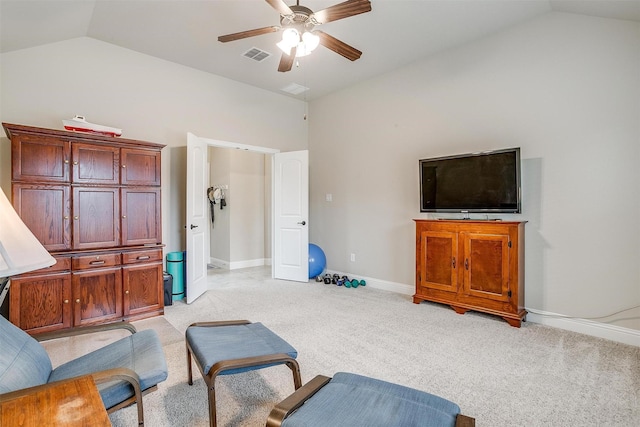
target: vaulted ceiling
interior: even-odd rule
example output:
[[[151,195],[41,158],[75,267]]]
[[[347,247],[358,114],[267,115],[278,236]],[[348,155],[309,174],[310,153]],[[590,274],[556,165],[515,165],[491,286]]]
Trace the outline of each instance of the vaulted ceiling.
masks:
[[[103,0],[0,0],[0,49],[2,53],[85,36],[255,86],[266,90],[310,100],[424,58],[435,53],[487,36],[552,11],[576,13],[609,18],[640,21],[640,0],[371,0],[373,11],[322,25],[322,30],[362,51],[362,58],[353,62],[321,46],[310,55],[297,61],[290,72],[282,73],[277,71],[281,53],[275,44],[282,38],[280,32],[224,43],[216,41],[220,35],[280,24],[280,15],[265,0],[131,0],[125,1]],[[340,0],[302,0],[300,4],[317,11],[340,2]],[[255,47],[272,55],[261,61],[248,58],[243,54]],[[295,96],[282,90],[290,85],[307,86],[308,90]],[[294,0],[285,0],[287,4],[295,4]]]

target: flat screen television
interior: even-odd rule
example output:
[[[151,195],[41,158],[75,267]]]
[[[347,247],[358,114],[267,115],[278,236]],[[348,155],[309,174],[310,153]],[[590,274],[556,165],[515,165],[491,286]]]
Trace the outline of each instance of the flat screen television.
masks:
[[[521,175],[520,148],[506,149],[419,160],[420,186],[420,212],[497,213],[521,213],[521,194],[520,179]]]

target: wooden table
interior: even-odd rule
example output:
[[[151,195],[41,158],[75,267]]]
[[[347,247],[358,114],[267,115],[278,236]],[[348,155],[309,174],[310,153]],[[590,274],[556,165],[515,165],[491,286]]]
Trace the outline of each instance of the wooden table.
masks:
[[[27,426],[112,426],[94,381],[90,375],[71,379],[0,395],[0,427]]]

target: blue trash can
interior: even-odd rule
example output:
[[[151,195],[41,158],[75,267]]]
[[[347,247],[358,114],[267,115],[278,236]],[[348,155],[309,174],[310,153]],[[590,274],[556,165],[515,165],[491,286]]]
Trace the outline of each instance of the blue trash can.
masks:
[[[184,252],[169,252],[166,257],[167,272],[173,277],[172,296],[172,300],[179,300],[183,299],[185,295],[184,284],[185,283],[184,278],[185,274],[184,267]]]

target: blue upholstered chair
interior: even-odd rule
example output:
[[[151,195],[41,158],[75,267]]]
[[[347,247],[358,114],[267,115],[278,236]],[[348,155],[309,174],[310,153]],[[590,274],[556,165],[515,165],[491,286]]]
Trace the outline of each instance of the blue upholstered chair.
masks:
[[[157,384],[167,379],[167,368],[163,350],[156,332],[152,330],[137,331],[131,324],[123,322],[66,330],[32,337],[0,315],[0,400],[12,398],[22,393],[23,389],[40,386],[57,381],[89,374],[93,376],[106,409],[109,413],[137,402],[139,426],[144,424],[142,395],[157,389]],[[127,329],[130,335],[78,358],[63,364],[54,369],[45,348],[37,341],[114,329]]]
[[[429,393],[372,378],[349,373],[339,372],[332,378],[319,375],[274,407],[267,420],[267,427],[312,427],[319,426],[382,427],[475,427],[475,419],[461,414],[457,404]]]

